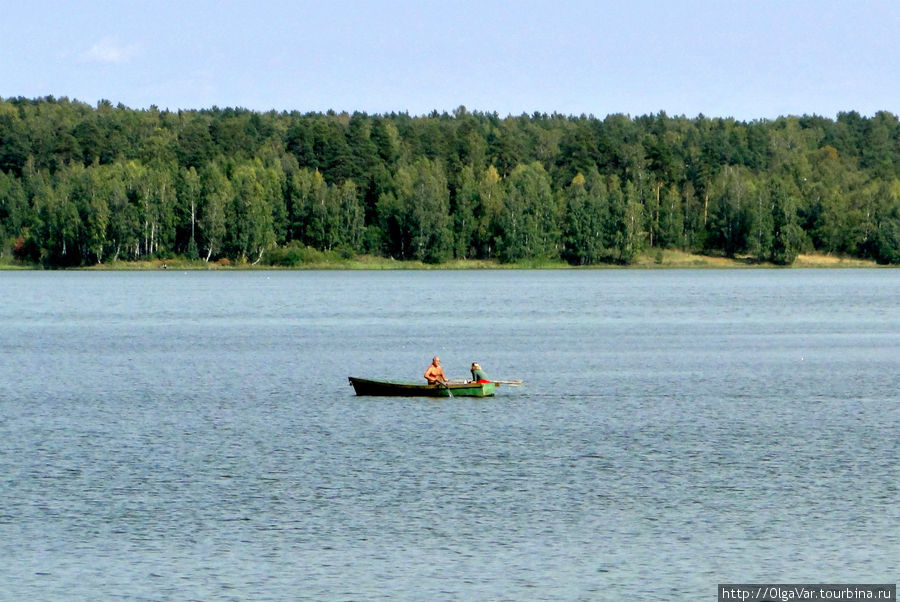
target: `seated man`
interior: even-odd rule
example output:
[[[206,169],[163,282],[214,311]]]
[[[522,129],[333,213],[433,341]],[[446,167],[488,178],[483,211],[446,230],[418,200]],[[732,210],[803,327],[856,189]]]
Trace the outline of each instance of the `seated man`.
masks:
[[[440,364],[440,357],[435,356],[431,364],[426,370],[424,376],[429,384],[435,384],[446,385],[448,384],[447,379]]]

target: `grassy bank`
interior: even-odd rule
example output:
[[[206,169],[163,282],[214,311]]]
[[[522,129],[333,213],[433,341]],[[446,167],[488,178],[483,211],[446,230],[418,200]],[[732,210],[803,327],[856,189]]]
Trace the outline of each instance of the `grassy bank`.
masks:
[[[777,266],[768,262],[759,262],[749,257],[740,257],[732,258],[693,254],[679,251],[671,251],[667,250],[657,253],[644,255],[639,258],[632,267],[645,268],[712,268],[725,269],[748,268],[774,268],[779,269],[802,268],[869,268],[880,267],[872,260],[866,260],[851,258],[845,258],[822,254],[800,254],[791,266]]]
[[[177,258],[140,261],[118,261],[78,269],[97,270],[270,270],[289,269],[312,270],[436,270],[501,269],[737,269],[770,268],[784,269],[797,268],[870,268],[879,267],[874,261],[839,257],[821,254],[800,255],[792,265],[785,268],[767,263],[760,263],[748,258],[730,258],[701,255],[669,250],[641,256],[634,264],[627,266],[602,265],[598,266],[574,267],[560,261],[528,261],[512,264],[504,264],[487,260],[453,260],[440,264],[426,264],[415,261],[403,261],[365,255],[348,258],[336,254],[312,253],[293,265],[254,265],[250,263],[233,263],[227,260],[215,262]],[[40,266],[25,265],[8,260],[0,260],[0,270],[17,270],[40,269]]]

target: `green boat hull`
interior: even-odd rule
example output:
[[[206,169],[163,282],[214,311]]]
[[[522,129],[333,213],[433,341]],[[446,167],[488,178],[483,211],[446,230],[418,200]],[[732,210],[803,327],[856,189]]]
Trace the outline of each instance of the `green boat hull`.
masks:
[[[415,397],[486,397],[495,395],[495,383],[468,383],[450,384],[446,386],[364,379],[349,377],[350,382],[358,396],[392,396]]]

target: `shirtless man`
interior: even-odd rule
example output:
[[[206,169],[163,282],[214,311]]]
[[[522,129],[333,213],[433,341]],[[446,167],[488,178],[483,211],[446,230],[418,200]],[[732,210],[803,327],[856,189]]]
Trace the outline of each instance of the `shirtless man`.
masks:
[[[424,376],[429,384],[436,384],[447,385],[447,379],[440,364],[440,357],[435,356],[431,364],[426,370]]]

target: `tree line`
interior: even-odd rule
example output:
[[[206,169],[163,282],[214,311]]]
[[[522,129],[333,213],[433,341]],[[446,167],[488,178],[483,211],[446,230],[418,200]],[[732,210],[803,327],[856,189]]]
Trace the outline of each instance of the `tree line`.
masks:
[[[54,267],[180,256],[194,259],[289,265],[303,261],[310,249],[350,256],[365,254],[438,263],[451,259],[564,260],[574,265],[629,264],[640,254],[675,249],[790,265],[799,253],[814,251],[900,264],[900,121],[886,111],[867,118],[851,111],[829,118],[805,115],[747,122],[721,118],[650,115],[569,116],[539,113],[507,117],[464,109],[421,116],[402,114],[259,112],[236,108],[171,111],[155,108],[137,110],[103,100],[93,106],[64,98],[0,98],[0,256]]]

